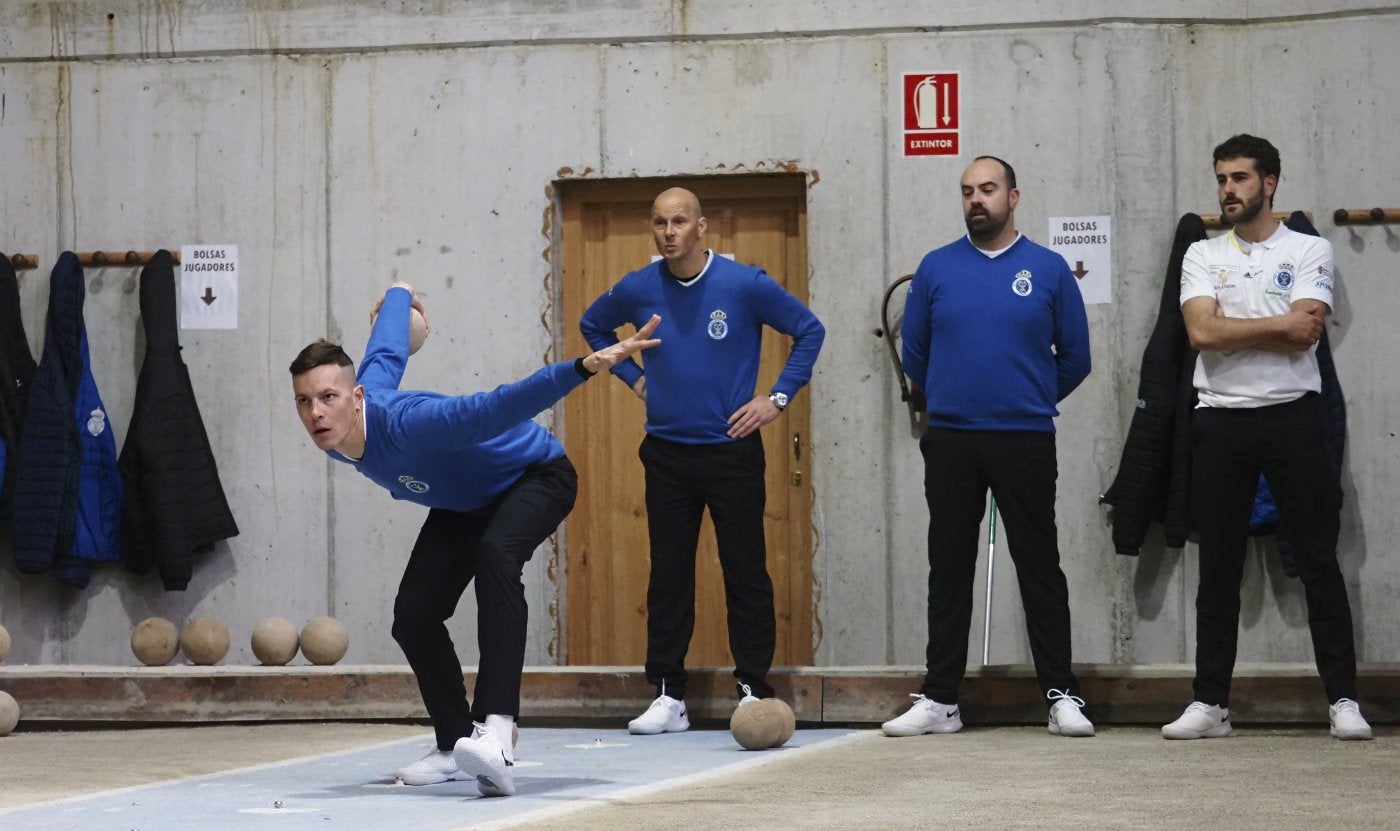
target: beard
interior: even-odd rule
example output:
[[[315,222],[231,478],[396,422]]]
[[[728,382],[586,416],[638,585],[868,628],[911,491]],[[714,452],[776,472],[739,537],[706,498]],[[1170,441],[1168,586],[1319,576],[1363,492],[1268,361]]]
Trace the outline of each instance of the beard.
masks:
[[[1231,219],[1231,224],[1236,225],[1245,224],[1255,219],[1263,209],[1264,203],[1264,197],[1262,190],[1251,198],[1229,202],[1221,201],[1222,214],[1228,215],[1227,206],[1232,204],[1239,205],[1239,214]]]
[[[1009,210],[1006,214],[998,215],[984,208],[980,209],[974,208],[965,214],[965,222],[969,235],[974,242],[989,242],[996,239],[1006,227],[1010,217]]]

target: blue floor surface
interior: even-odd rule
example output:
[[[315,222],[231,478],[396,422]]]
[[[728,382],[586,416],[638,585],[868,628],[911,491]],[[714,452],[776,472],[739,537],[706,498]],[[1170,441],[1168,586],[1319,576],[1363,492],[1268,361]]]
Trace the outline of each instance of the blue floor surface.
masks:
[[[614,798],[682,785],[685,780],[740,766],[763,764],[851,735],[850,729],[801,730],[782,748],[758,752],[741,750],[726,730],[693,730],[686,733],[636,737],[614,729],[522,729],[516,762],[517,795],[507,798],[481,798],[474,780],[418,787],[397,784],[392,771],[419,758],[433,746],[431,734],[412,739],[187,779],[104,792],[0,812],[0,827],[8,831],[79,829],[87,831],[224,831],[228,829],[274,829],[280,831],[375,829],[426,831],[511,827],[537,812],[554,814]]]

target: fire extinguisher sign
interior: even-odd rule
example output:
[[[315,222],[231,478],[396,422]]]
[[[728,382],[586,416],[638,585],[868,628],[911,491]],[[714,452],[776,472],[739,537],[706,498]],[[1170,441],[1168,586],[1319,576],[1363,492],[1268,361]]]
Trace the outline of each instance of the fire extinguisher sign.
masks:
[[[905,156],[956,156],[960,155],[959,128],[959,72],[954,72],[903,73],[903,143]]]

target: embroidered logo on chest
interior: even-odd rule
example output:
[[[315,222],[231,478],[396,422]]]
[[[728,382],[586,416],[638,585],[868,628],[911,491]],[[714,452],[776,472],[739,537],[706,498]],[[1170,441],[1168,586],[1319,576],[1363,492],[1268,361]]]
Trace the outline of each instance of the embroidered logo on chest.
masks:
[[[1280,264],[1274,274],[1272,279],[1274,286],[1281,290],[1286,291],[1290,289],[1294,281],[1294,264],[1285,262]]]
[[[1221,291],[1236,288],[1235,280],[1239,275],[1239,270],[1236,266],[1213,264],[1206,267],[1217,294]],[[1183,274],[1181,284],[1184,289],[1188,284],[1187,276]],[[1244,277],[1249,278],[1248,273]]]
[[[727,336],[728,333],[727,314],[722,310],[717,309],[710,313],[710,320],[706,330],[712,339],[721,340]]]
[[[94,437],[100,436],[106,430],[106,414],[100,409],[93,409],[90,413],[86,424],[86,428],[90,435]]]
[[[398,481],[407,489],[415,493],[420,494],[426,493],[430,489],[427,483],[417,480],[411,475],[406,474],[398,477]]]
[[[1019,296],[1025,297],[1031,294],[1033,289],[1031,272],[1027,270],[1022,270],[1015,275],[1011,285],[1011,290]]]

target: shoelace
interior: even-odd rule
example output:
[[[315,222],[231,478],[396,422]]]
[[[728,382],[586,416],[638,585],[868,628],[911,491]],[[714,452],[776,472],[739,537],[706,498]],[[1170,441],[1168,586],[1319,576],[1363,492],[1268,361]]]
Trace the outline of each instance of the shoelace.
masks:
[[[1055,689],[1047,690],[1046,698],[1057,703],[1060,701],[1068,701],[1081,709],[1085,706],[1085,702],[1082,698],[1069,694],[1067,690],[1062,691]]]
[[[1194,712],[1209,713],[1209,711],[1213,705],[1208,705],[1202,702],[1196,701],[1189,704],[1184,714],[1188,714]]]
[[[921,705],[930,708],[934,707],[936,702],[922,694],[909,694],[909,697],[915,701],[915,706]]]
[[[1347,698],[1343,698],[1338,700],[1332,705],[1334,710],[1338,712],[1350,711],[1359,713],[1359,704],[1354,700]]]

